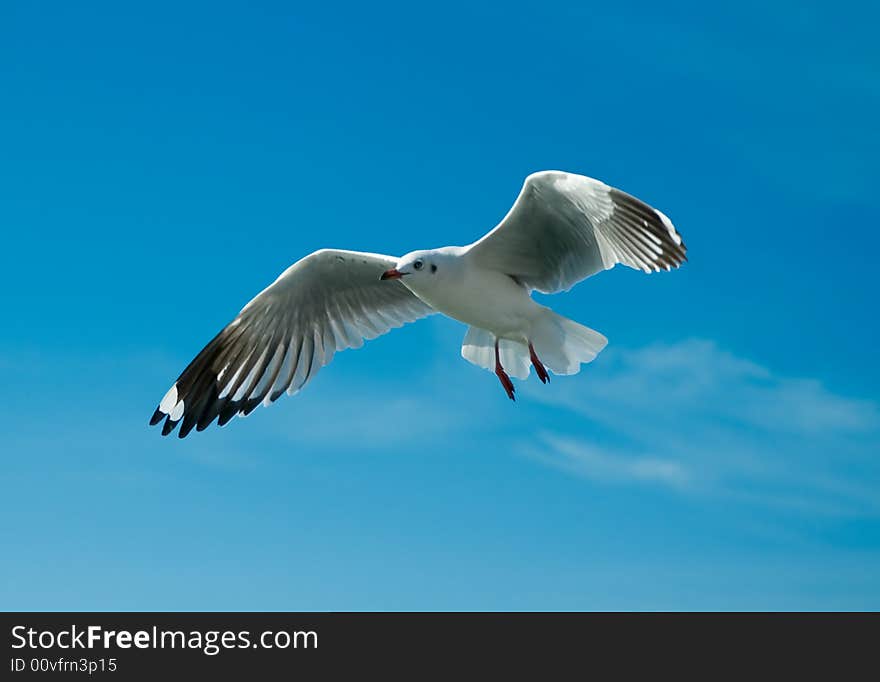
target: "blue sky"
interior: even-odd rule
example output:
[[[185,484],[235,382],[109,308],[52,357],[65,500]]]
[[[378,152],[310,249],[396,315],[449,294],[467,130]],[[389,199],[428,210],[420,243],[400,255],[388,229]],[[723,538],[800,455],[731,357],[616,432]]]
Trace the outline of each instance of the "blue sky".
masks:
[[[880,609],[880,424],[876,260],[880,244],[877,158],[880,154],[880,53],[874,35],[879,11],[867,3],[684,3],[355,5],[274,3],[90,3],[6,2],[0,8],[0,279],[5,322],[0,329],[0,375],[8,399],[1,414],[0,607],[10,609],[340,610],[385,609]],[[679,271],[649,276],[619,267],[552,299],[554,309],[606,334],[610,346],[576,377],[521,384],[519,402],[511,405],[493,376],[459,358],[463,326],[436,316],[337,356],[302,394],[182,441],[146,427],[154,406],[186,363],[247,301],[293,261],[322,246],[391,253],[474,240],[505,214],[527,173],[552,167],[598,177],[655,204],[671,217],[689,245],[690,262]]]

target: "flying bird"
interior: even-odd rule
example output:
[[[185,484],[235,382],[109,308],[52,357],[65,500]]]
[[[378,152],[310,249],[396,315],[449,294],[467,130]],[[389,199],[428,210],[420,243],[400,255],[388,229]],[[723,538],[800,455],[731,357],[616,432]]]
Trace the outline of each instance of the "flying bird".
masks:
[[[577,374],[582,364],[592,361],[608,342],[602,334],[553,312],[530,297],[533,290],[548,294],[566,291],[582,280],[619,263],[647,273],[679,267],[686,259],[686,246],[667,216],[632,196],[589,177],[558,171],[541,171],[528,176],[512,208],[496,227],[472,244],[415,251],[399,257],[332,249],[318,250],[293,264],[252,300],[201,351],[162,398],[149,424],[163,422],[162,435],[168,435],[180,424],[179,437],[207,428],[215,419],[221,427],[236,415],[247,415],[257,407],[299,392],[338,351],[361,347],[364,341],[436,312],[468,324],[460,354],[471,363],[494,372],[511,400],[516,400],[512,377],[527,379],[531,366],[544,384],[551,376]]]

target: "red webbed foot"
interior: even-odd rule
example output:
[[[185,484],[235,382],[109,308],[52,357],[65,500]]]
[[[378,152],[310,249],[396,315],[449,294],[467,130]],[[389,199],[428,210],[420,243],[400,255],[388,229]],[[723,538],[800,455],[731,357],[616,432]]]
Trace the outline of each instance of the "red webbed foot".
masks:
[[[541,382],[545,384],[549,382],[550,377],[546,369],[543,364],[537,356],[535,351],[531,342],[529,342],[528,346],[530,354],[530,359]]]
[[[515,388],[509,376],[503,368],[500,361],[499,352],[499,343],[496,337],[495,346],[495,362],[496,360],[495,372],[511,401],[515,401]]]

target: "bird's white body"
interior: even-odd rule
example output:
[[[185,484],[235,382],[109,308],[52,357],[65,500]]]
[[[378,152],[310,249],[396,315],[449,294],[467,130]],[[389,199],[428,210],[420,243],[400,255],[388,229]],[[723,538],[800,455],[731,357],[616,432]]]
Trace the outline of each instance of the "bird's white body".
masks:
[[[323,248],[295,263],[252,300],[192,361],[160,402],[150,424],[164,420],[163,436],[182,422],[179,437],[216,421],[221,426],[237,415],[247,415],[259,405],[273,402],[284,393],[295,394],[339,351],[362,346],[364,340],[436,312],[469,325],[460,351],[464,359],[496,373],[509,397],[514,400],[514,387],[508,374],[525,380],[533,366],[542,382],[549,381],[548,369],[555,374],[575,374],[604,348],[608,340],[597,332],[560,316],[531,298],[532,290],[555,294],[618,263],[650,273],[679,266],[686,258],[684,244],[667,216],[646,204],[593,178],[556,171],[543,171],[529,176],[512,208],[498,226],[471,245],[412,252],[400,257]]]
[[[401,282],[420,299],[442,314],[469,325],[490,331],[497,337],[527,343],[533,323],[547,309],[532,298],[529,291],[509,275],[496,271],[477,267],[469,257],[467,247],[444,247],[439,249],[413,252],[412,257],[424,259],[428,272],[422,277],[405,276]],[[430,273],[430,268],[436,264],[436,273]]]

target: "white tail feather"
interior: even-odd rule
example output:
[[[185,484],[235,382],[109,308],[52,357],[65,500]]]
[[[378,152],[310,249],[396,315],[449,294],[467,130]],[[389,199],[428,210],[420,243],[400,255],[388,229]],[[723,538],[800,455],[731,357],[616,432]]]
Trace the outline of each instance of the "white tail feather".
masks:
[[[491,371],[495,370],[495,352],[494,347],[496,336],[491,332],[481,328],[470,326],[463,342],[461,350],[462,357],[474,364]],[[530,371],[530,361],[528,348],[525,344],[507,339],[500,339],[499,344],[499,358],[503,367],[508,374],[519,379],[526,379]]]
[[[582,364],[592,361],[607,344],[607,340],[602,334],[561,316],[548,309],[532,326],[530,339],[538,357],[547,369],[558,375],[577,374]],[[461,348],[461,356],[473,364],[491,371],[495,370],[495,336],[491,331],[471,326],[468,330]],[[509,375],[522,379],[527,379],[531,368],[530,356],[528,346],[524,343],[502,338],[499,343],[499,356],[503,367]]]
[[[592,361],[607,344],[607,338],[598,332],[557,314],[547,308],[544,314],[533,326],[531,340],[537,355],[546,368],[559,375],[569,375],[579,373],[581,365]]]

